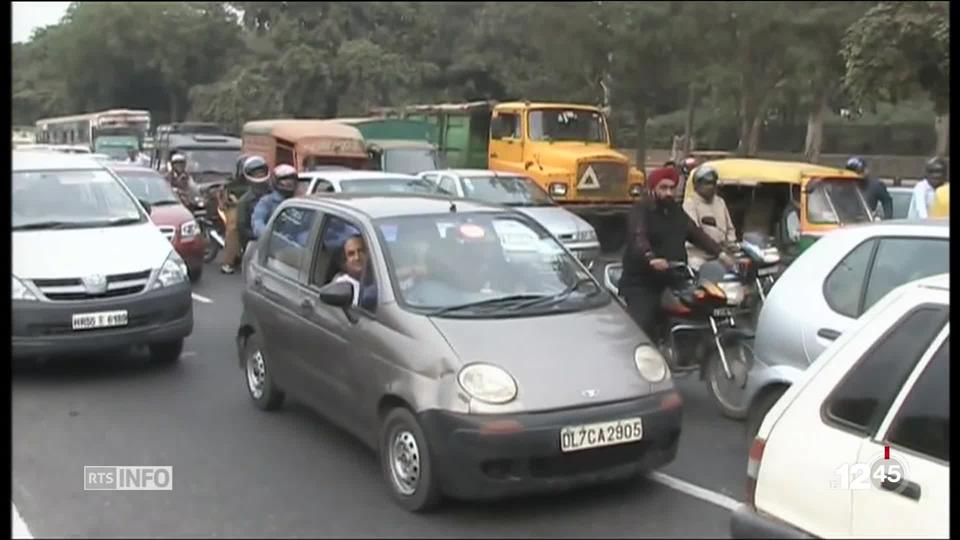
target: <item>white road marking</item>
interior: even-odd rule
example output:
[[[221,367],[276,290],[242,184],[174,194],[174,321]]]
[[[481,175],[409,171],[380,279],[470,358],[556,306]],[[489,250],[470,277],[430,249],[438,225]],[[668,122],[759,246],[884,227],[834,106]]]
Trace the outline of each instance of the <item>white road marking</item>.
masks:
[[[686,494],[714,504],[732,511],[742,503],[730,497],[707,489],[673,477],[657,471],[653,471],[647,475],[650,479]]]
[[[195,293],[192,293],[192,295],[193,299],[203,303],[213,303],[213,300]]]
[[[32,539],[33,537],[18,511],[15,505],[11,500],[12,508],[12,538],[17,539]]]

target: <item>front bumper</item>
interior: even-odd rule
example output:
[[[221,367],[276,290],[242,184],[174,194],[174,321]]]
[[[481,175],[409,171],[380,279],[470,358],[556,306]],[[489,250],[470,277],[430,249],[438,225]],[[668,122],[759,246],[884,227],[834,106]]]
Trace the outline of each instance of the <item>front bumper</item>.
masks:
[[[664,409],[663,401],[672,391],[643,398],[575,409],[511,415],[468,415],[432,410],[420,413],[420,421],[432,450],[434,468],[444,494],[464,499],[481,499],[570,489],[578,486],[615,481],[666,465],[675,458],[681,427],[681,408],[679,404]],[[644,435],[642,440],[631,443],[565,453],[560,451],[560,432],[562,427],[628,418],[642,416]],[[507,433],[502,428],[491,432],[491,427],[504,425],[517,426]]]
[[[758,513],[755,508],[747,504],[742,504],[732,511],[730,526],[731,537],[741,539],[763,539],[776,538],[797,539],[816,538],[808,533],[773,518]]]
[[[129,296],[79,301],[13,301],[12,334],[13,356],[17,358],[91,353],[133,346],[173,341],[185,338],[192,333],[193,319],[191,290],[189,282]],[[95,329],[77,331],[72,330],[73,314],[128,310],[128,324],[124,327]]]

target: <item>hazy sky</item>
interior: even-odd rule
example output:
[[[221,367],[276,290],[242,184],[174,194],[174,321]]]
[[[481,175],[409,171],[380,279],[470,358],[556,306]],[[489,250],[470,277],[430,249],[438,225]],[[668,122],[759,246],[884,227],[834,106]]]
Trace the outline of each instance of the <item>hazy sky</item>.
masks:
[[[65,13],[71,2],[37,2],[15,1],[12,4],[12,42],[24,42],[29,39],[34,29],[41,27],[58,23],[61,18]]]

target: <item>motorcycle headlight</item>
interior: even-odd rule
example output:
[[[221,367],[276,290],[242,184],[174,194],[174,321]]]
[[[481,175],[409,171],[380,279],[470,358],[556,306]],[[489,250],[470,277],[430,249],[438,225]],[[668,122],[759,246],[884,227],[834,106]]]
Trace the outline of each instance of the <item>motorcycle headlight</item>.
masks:
[[[25,285],[22,281],[15,276],[12,276],[12,300],[34,301],[38,300],[35,294],[29,289]]]
[[[491,404],[503,404],[511,401],[517,396],[517,386],[512,376],[501,368],[487,364],[478,363],[468,365],[461,369],[458,375],[458,381],[462,389],[473,398]]]
[[[589,229],[580,231],[577,236],[579,241],[597,241],[597,235],[594,229]]]
[[[717,284],[727,298],[727,305],[740,305],[743,301],[745,292],[742,284],[738,282],[721,282]]]
[[[196,221],[192,220],[184,223],[180,226],[180,236],[183,238],[191,238],[197,235],[199,231]]]
[[[555,196],[562,197],[566,195],[568,187],[566,183],[559,182],[555,182],[550,184],[549,188],[549,192],[551,196]]]
[[[188,276],[187,267],[182,258],[175,251],[171,251],[169,256],[161,267],[153,286],[154,289],[171,286],[185,282]]]
[[[656,383],[660,382],[666,378],[669,372],[666,363],[661,355],[655,348],[648,345],[641,345],[636,348],[634,356],[635,364],[641,376],[648,381],[652,383]]]

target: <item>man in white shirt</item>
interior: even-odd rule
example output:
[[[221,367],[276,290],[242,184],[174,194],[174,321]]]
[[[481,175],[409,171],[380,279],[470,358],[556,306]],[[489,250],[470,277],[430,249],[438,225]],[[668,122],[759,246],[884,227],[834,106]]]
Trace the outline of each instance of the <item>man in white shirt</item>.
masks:
[[[934,157],[927,162],[926,167],[926,177],[918,183],[914,188],[908,211],[908,219],[927,219],[929,216],[929,210],[934,198],[935,190],[946,182],[947,172],[945,161],[938,157]]]
[[[348,282],[352,284],[354,289],[353,306],[358,306],[360,297],[361,279],[364,270],[367,264],[367,254],[365,244],[362,236],[356,235],[350,237],[344,244],[344,271],[333,278],[333,282]]]

